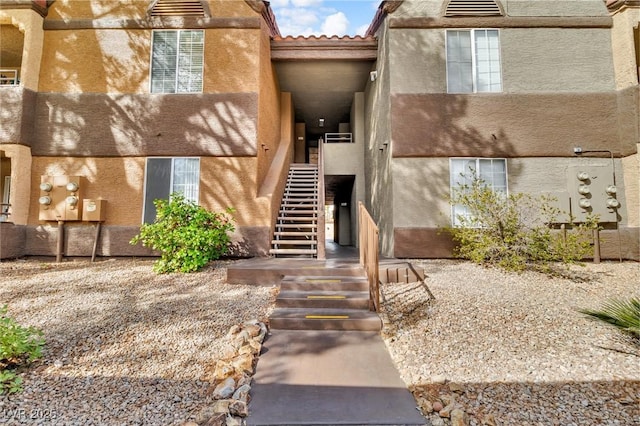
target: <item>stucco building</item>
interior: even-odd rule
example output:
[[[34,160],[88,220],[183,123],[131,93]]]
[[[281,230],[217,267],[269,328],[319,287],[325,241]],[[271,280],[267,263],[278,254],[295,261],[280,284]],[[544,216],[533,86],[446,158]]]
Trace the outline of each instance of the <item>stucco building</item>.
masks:
[[[638,175],[638,141],[637,10],[634,2],[485,0],[382,1],[366,37],[282,37],[267,1],[5,1],[0,1],[0,165],[4,215],[0,227],[0,258],[56,254],[60,225],[65,226],[64,255],[91,255],[96,219],[103,222],[97,255],[123,256],[151,254],[144,248],[128,244],[143,222],[154,219],[153,200],[178,190],[207,208],[219,211],[229,206],[236,208],[235,255],[268,255],[291,163],[314,162],[322,145],[326,198],[336,215],[336,241],[348,245],[357,242],[356,202],[363,201],[380,226],[382,254],[399,257],[451,257],[452,242],[440,229],[455,222],[456,211],[446,201],[453,187],[460,184],[460,174],[472,168],[497,190],[555,194],[560,205],[576,217],[593,211],[602,217],[603,257],[639,259],[640,225]],[[88,205],[88,199],[101,216],[82,216]],[[576,179],[579,172],[589,173],[589,179]]]

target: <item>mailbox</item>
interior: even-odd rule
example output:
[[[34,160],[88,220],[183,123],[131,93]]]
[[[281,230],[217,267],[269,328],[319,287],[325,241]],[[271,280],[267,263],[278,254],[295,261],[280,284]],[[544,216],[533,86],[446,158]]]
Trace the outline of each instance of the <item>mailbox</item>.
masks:
[[[92,222],[101,222],[105,221],[105,217],[106,205],[107,201],[102,199],[84,199],[82,203],[83,208],[82,213],[82,220]]]

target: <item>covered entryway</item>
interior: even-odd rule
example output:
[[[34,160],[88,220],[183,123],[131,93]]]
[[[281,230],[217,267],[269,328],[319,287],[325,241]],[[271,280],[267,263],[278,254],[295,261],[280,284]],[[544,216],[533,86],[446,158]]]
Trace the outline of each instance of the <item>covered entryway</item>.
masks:
[[[291,92],[294,107],[295,133],[294,158],[296,163],[316,164],[323,159],[323,164],[319,165],[321,185],[325,188],[323,193],[324,205],[318,207],[333,215],[333,227],[326,236],[327,241],[345,247],[357,245],[357,224],[355,208],[357,201],[364,201],[364,93],[367,85],[372,83],[377,57],[377,40],[372,37],[319,37],[287,37],[271,40],[272,59],[282,92]],[[324,229],[325,223],[317,223]],[[319,150],[324,151],[320,157]]]

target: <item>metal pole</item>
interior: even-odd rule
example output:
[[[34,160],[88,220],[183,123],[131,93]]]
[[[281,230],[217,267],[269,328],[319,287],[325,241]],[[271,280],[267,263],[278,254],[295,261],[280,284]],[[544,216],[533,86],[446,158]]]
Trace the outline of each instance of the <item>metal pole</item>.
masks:
[[[91,262],[94,262],[95,260],[97,249],[98,241],[100,234],[101,226],[101,222],[98,222],[97,225],[95,235],[93,248],[92,253]]]
[[[594,246],[594,260],[593,258],[594,263],[601,263],[600,244],[599,231],[599,227],[597,227],[593,230]]]
[[[56,262],[58,263],[62,262],[63,251],[64,243],[64,221],[58,221],[58,236],[57,243]]]

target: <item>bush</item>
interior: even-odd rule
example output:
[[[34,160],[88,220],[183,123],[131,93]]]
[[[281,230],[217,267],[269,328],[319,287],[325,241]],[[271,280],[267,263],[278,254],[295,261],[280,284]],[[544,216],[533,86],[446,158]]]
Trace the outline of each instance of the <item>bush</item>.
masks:
[[[169,200],[158,199],[154,201],[157,213],[154,223],[150,224],[143,224],[138,235],[133,238],[130,243],[135,244],[142,242],[143,246],[149,247],[160,252],[162,257],[154,264],[154,270],[159,273],[178,272],[191,272],[198,271],[210,261],[218,259],[227,253],[231,242],[228,232],[233,232],[235,228],[231,217],[232,209],[228,209],[225,213],[210,212],[191,201],[186,200],[181,193],[173,193]]]
[[[592,318],[614,326],[625,333],[640,341],[640,299],[636,298],[632,298],[628,301],[616,300],[611,300],[605,303],[601,309],[597,310],[580,310],[580,312]]]
[[[597,219],[590,219],[587,223],[576,225],[564,238],[562,234],[553,230],[549,225],[556,222],[558,216],[561,212],[551,206],[552,199],[548,197],[533,197],[527,194],[518,193],[509,195],[491,189],[480,178],[474,178],[470,184],[454,189],[449,203],[464,207],[468,215],[458,215],[459,227],[447,228],[457,245],[454,253],[459,257],[471,260],[479,264],[494,265],[513,271],[521,271],[528,267],[548,269],[549,262],[575,263],[588,254],[591,248],[591,232],[597,224]]]
[[[7,315],[7,304],[0,308],[0,394],[5,392],[10,393],[14,393],[19,392],[22,388],[22,379],[12,370],[20,366],[31,362],[42,357],[42,350],[45,343],[42,331],[32,327],[22,327],[11,317]]]

